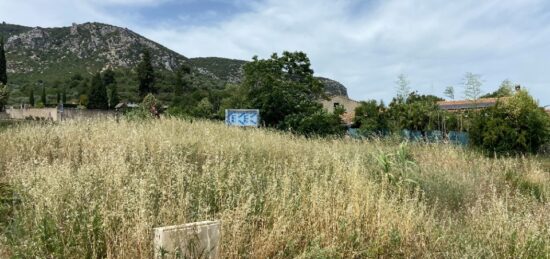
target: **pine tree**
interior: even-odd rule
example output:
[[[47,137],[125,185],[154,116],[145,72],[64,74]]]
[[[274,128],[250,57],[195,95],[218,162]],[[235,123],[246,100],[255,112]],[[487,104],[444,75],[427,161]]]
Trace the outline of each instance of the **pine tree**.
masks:
[[[1,36],[0,38],[0,83],[4,84],[2,85],[7,85],[8,78],[7,77],[7,68],[5,52],[4,47],[4,40]]]
[[[142,60],[138,65],[136,69],[138,79],[139,83],[139,89],[138,89],[140,97],[144,97],[150,93],[156,93],[156,90],[154,86],[155,81],[154,70],[152,65],[151,56],[150,52],[146,48],[142,54]]]
[[[172,100],[172,106],[177,107],[182,107],[190,105],[194,107],[195,101],[189,102],[190,95],[184,96],[184,94],[190,94],[191,90],[189,76],[191,73],[191,68],[186,64],[182,64],[177,70],[175,74],[174,89],[174,94]]]
[[[34,91],[31,87],[30,93],[29,100],[30,105],[33,106],[35,105]]]
[[[88,99],[88,108],[91,109],[108,109],[108,102],[107,91],[105,86],[103,83],[100,73],[97,73],[92,77],[90,91]]]
[[[47,100],[45,87],[43,84],[42,88],[41,99],[42,104],[45,106],[47,105]]]

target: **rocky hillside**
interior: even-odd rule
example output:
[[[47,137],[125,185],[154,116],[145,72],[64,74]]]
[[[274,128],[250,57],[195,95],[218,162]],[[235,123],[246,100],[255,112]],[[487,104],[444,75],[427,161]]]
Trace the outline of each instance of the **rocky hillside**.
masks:
[[[122,95],[130,99],[135,95],[135,87],[136,83],[132,75],[132,69],[139,62],[141,51],[146,48],[150,50],[152,54],[154,65],[159,72],[161,93],[168,99],[171,92],[172,71],[184,63],[189,63],[196,75],[197,85],[205,87],[214,86],[219,87],[227,83],[239,83],[242,77],[242,67],[247,61],[219,58],[196,58],[190,59],[140,35],[128,29],[101,23],[94,23],[74,24],[69,27],[54,28],[28,27],[3,23],[0,26],[0,36],[6,39],[5,43],[9,80],[13,88],[12,97],[14,103],[22,102],[27,98],[29,90],[44,84],[49,89],[54,88],[59,90],[61,84],[70,78],[76,76],[88,77],[92,74],[110,67],[116,70],[122,78],[121,82]],[[341,94],[346,92],[345,87],[334,81],[327,79],[321,79],[326,83],[329,94]],[[73,89],[72,98],[78,98],[83,93],[84,89]]]
[[[211,72],[218,78],[221,80],[232,83],[239,83],[242,77],[243,73],[242,66],[247,63],[247,61],[212,57],[207,58],[191,58],[189,61],[193,66],[198,67]],[[322,77],[317,77],[325,86],[325,92],[330,96],[340,95],[348,97],[346,87],[340,83],[334,80]]]
[[[10,26],[5,34],[9,36],[5,45],[8,58],[8,73],[21,74],[34,72],[43,73],[68,69],[72,71],[77,70],[91,72],[108,67],[133,67],[139,60],[140,51],[145,48],[151,49],[156,66],[169,70],[175,69],[180,63],[184,62],[187,58],[139,35],[127,29],[99,23],[86,23],[80,25],[74,24],[70,27],[56,28],[31,28]]]

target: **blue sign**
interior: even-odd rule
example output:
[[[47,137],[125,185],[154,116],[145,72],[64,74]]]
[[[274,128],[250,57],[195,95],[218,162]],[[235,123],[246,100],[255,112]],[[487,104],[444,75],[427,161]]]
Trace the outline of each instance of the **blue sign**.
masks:
[[[255,109],[225,109],[225,119],[226,125],[232,126],[251,127],[258,127],[260,118],[259,114],[259,110]]]

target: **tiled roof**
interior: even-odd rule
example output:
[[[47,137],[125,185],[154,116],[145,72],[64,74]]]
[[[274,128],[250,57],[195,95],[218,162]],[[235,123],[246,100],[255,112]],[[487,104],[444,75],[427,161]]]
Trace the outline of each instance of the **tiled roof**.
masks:
[[[495,105],[499,99],[499,98],[482,98],[484,99],[473,100],[469,100],[447,101],[441,101],[437,103],[441,109],[446,110],[454,110],[477,109],[490,107]],[[501,100],[506,99],[504,98],[500,98]]]

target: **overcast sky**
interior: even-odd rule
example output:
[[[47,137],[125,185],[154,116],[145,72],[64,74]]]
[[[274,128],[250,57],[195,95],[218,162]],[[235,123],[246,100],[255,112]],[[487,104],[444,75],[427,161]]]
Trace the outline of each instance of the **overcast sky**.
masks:
[[[544,105],[550,105],[550,2],[543,0],[343,0],[111,0],[0,0],[0,21],[31,26],[51,27],[68,26],[73,22],[81,23],[91,21],[107,23],[129,28],[188,57],[214,56],[250,60],[254,54],[266,59],[273,52],[301,50],[307,53],[311,60],[316,74],[340,81],[346,86],[351,97],[358,100],[373,99],[390,100],[395,94],[396,76],[401,73],[408,75],[412,88],[420,93],[442,95],[445,87],[454,85],[457,97],[463,97],[462,77],[467,72],[483,75],[483,92],[494,91],[505,78],[526,87]]]

